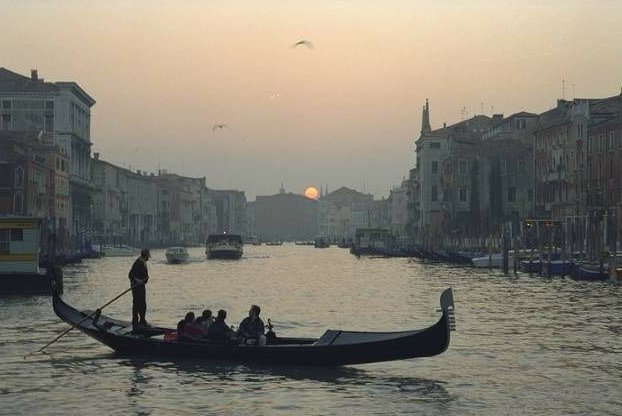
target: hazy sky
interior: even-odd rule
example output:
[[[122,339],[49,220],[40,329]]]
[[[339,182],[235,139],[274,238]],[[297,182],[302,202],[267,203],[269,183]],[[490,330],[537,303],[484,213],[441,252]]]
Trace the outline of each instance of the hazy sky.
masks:
[[[248,200],[278,192],[282,182],[287,192],[302,193],[307,186],[328,186],[329,191],[344,186],[386,197],[414,165],[414,140],[418,137],[425,98],[430,98],[432,128],[457,122],[467,115],[501,113],[508,115],[520,111],[541,112],[553,106],[558,98],[613,96],[619,93],[622,85],[622,1],[417,1],[413,0],[319,1],[198,0],[194,1],[56,1],[0,0],[0,66],[25,75],[35,68],[46,81],[75,81],[97,101],[92,110],[92,149],[113,164],[154,172],[160,168],[187,176],[205,176],[210,188],[244,190]],[[312,41],[314,48],[291,46],[300,39]],[[213,124],[225,124],[229,127],[212,131]]]

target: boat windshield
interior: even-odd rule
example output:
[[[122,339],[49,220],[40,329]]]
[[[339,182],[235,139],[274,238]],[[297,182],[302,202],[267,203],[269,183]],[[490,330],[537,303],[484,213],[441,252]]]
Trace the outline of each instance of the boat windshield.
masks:
[[[226,241],[227,242],[242,243],[242,239],[240,235],[230,234],[220,234],[216,235],[209,235],[208,240],[207,238],[207,243],[214,243]]]

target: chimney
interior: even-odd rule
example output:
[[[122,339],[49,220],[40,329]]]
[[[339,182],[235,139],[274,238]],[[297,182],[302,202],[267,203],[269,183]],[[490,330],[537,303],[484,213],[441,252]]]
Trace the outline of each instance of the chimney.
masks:
[[[38,81],[38,71],[35,69],[31,69],[31,81],[36,82]]]
[[[93,155],[95,160],[99,160],[100,153],[98,152],[94,152],[94,154]]]
[[[497,126],[498,125],[502,122],[503,118],[503,114],[493,114],[492,120],[493,126]]]
[[[136,171],[137,175],[141,175],[141,170],[138,170]]]

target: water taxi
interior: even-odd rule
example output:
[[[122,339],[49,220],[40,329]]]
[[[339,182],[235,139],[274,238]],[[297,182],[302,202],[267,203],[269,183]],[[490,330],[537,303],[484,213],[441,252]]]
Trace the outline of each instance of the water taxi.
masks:
[[[178,246],[173,247],[168,247],[165,253],[166,259],[169,264],[179,264],[187,262],[189,259],[189,254],[188,250],[184,247]]]
[[[239,259],[243,253],[243,244],[241,235],[224,233],[222,234],[209,234],[206,244],[206,255],[208,259]]]

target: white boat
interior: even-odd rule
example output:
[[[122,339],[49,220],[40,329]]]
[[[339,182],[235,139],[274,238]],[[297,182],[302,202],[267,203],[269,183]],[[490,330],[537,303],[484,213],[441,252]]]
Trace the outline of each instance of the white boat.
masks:
[[[206,255],[208,259],[239,259],[243,253],[243,245],[241,236],[236,234],[223,234],[209,234],[206,244]]]
[[[490,255],[476,257],[472,259],[473,266],[481,268],[489,268],[487,267],[496,268],[501,268],[503,265],[503,253],[493,253]],[[513,254],[508,254],[508,264],[510,268],[514,261]]]
[[[255,236],[250,236],[249,238],[248,236],[244,242],[244,244],[246,244],[260,246],[262,243],[261,239],[259,237]]]
[[[187,262],[189,259],[189,253],[185,247],[175,246],[177,247],[170,247],[166,249],[165,255],[168,263],[173,264],[178,264]]]
[[[114,246],[102,246],[101,250],[101,254],[107,257],[136,257],[140,255],[140,249],[126,245],[116,245]]]

